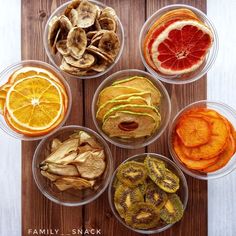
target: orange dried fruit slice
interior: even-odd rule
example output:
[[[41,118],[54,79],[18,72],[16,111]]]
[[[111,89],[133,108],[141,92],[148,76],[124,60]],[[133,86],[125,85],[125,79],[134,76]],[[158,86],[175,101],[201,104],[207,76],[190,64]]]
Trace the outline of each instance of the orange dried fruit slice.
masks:
[[[173,146],[174,150],[180,161],[184,164],[190,169],[199,170],[203,170],[201,169],[206,168],[209,166],[213,164],[217,161],[218,157],[213,158],[209,159],[197,160],[193,160],[187,157],[184,153],[182,149],[181,141],[179,139],[176,134],[176,136],[173,139]]]
[[[177,21],[173,23],[167,27],[162,32],[155,40],[152,46],[151,51],[151,57],[153,62],[158,70],[162,73],[169,75],[177,75],[191,72],[195,70],[200,67],[204,60],[207,53],[212,45],[213,41],[213,35],[210,29],[201,23],[195,20],[183,20],[181,21]]]
[[[63,99],[62,94],[57,84],[51,80],[41,77],[36,76],[32,79],[31,77],[27,78],[21,79],[15,82],[10,89],[7,94],[6,103],[6,108],[9,115],[14,122],[23,127],[27,129],[34,130],[43,130],[51,128],[54,125],[61,115],[63,111]]]
[[[207,120],[199,117],[192,117],[184,116],[179,122],[177,127],[176,132],[185,146],[188,147],[196,147],[205,144],[210,140],[211,134],[211,129],[210,125]]]
[[[3,114],[5,105],[5,99],[1,98],[0,99],[0,114]]]
[[[206,168],[202,169],[203,172],[207,173],[216,171],[224,167],[230,160],[234,154],[235,153],[235,149],[236,145],[235,146],[235,141],[232,135],[230,135],[228,140],[227,143],[225,150],[220,154],[219,154],[217,162],[216,162],[212,165]]]
[[[220,118],[217,118],[209,117],[211,128],[212,134],[211,132],[211,137],[208,143],[205,144],[198,147],[194,147],[192,148],[184,146],[184,144],[182,148],[185,155],[192,159],[196,160],[205,159],[209,159],[214,157],[221,153],[225,147],[228,138],[230,133],[228,129],[228,126],[224,120]]]

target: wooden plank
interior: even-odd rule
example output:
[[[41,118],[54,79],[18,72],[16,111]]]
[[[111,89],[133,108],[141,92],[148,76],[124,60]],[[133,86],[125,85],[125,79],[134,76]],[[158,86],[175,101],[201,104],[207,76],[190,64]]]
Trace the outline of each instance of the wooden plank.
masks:
[[[164,232],[158,235],[162,235],[189,236],[187,235],[196,236],[202,236],[207,235],[207,227],[208,223],[207,214],[208,209],[207,206],[207,181],[200,181],[186,175],[187,180],[189,188],[189,200],[187,208],[185,212],[184,217],[181,222],[176,224],[175,226]],[[171,99],[172,107],[171,121],[178,111],[187,105],[195,101],[201,100],[207,98],[207,89],[206,76],[203,78],[196,82],[190,84],[184,85],[171,85],[165,84],[168,91]],[[172,4],[186,4],[191,5],[198,8],[204,12],[206,12],[206,0],[197,1],[199,0],[182,0],[178,1],[174,0],[148,0],[146,5],[147,17],[151,15],[160,8]],[[148,152],[155,152],[160,153],[166,156],[170,157],[168,149],[167,140],[168,128],[158,141],[148,147]]]
[[[22,235],[28,235],[28,229],[59,229],[61,234],[66,233],[70,233],[73,228],[79,228],[83,226],[82,215],[82,207],[71,208],[62,206],[55,204],[48,200],[40,193],[35,184],[32,175],[31,163],[35,148],[38,142],[22,142]],[[66,1],[64,0],[51,1],[43,0],[38,1],[26,0],[22,0],[22,59],[33,59],[45,61],[48,61],[47,57],[43,48],[43,35],[44,27],[48,18],[53,10]],[[67,78],[74,97],[71,114],[66,124],[83,124],[83,106],[82,102],[83,94],[82,80],[72,80]]]
[[[141,0],[130,1],[124,0],[117,1],[115,0],[102,0],[102,2],[114,8],[119,16],[124,27],[125,35],[125,47],[121,58],[116,66],[106,75],[101,78],[94,80],[85,81],[85,92],[86,96],[85,107],[85,126],[95,128],[91,116],[91,104],[94,92],[103,79],[104,79],[111,74],[119,70],[127,69],[131,68],[144,69],[141,59],[139,55],[138,44],[139,33],[145,20],[145,1]],[[121,235],[130,236],[140,235],[129,230],[117,221],[115,217],[112,213],[108,203],[108,194],[107,191],[98,199],[85,207],[85,228],[90,229],[90,228],[101,229],[103,236]],[[127,150],[115,147],[114,145],[110,145],[115,163],[115,168],[125,159],[137,153],[141,153],[145,151],[145,149],[131,150]]]

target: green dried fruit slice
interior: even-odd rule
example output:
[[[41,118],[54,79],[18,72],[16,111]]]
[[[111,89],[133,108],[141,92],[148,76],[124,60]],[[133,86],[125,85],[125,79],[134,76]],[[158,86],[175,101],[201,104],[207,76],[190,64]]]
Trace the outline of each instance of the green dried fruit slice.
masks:
[[[139,229],[149,229],[158,226],[160,215],[159,217],[159,213],[157,209],[153,204],[145,202],[137,202],[130,207],[125,216],[125,220],[127,224],[134,228]]]
[[[184,211],[183,205],[178,195],[176,194],[169,194],[168,197],[168,199],[166,203],[162,209],[160,211],[160,216],[162,220],[169,224],[170,224],[174,223],[178,221],[182,218]]]
[[[125,163],[120,165],[117,172],[117,175],[116,175],[119,181],[128,186],[133,187],[134,187],[140,184],[143,184],[146,179],[147,175],[147,172],[145,167],[143,163],[138,162],[134,161],[129,161]]]

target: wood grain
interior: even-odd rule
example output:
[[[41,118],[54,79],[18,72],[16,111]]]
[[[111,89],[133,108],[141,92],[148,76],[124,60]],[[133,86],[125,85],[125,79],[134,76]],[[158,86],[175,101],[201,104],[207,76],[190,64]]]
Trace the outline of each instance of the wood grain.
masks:
[[[40,193],[35,184],[32,175],[31,163],[34,152],[38,142],[23,142],[22,145],[22,235],[27,235],[28,229],[59,229],[61,233],[68,233],[74,228],[79,228],[83,227],[82,214],[82,207],[71,208],[62,206],[55,204],[48,200]],[[43,35],[44,27],[48,18],[53,10],[66,1],[60,0],[55,1],[39,0],[41,1],[33,0],[22,0],[22,59],[33,59],[37,60],[48,61],[43,46]],[[74,99],[72,106],[72,110],[69,118],[66,124],[76,124],[83,125],[83,88],[81,80],[73,80],[66,78],[71,88]]]

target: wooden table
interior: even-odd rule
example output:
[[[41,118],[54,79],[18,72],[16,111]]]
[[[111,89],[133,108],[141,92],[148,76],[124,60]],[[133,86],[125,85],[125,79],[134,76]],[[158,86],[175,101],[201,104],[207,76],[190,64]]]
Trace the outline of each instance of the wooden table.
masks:
[[[53,203],[47,199],[40,193],[35,184],[32,176],[31,163],[34,151],[39,142],[22,142],[22,236],[28,235],[28,229],[59,229],[61,235],[72,235],[72,229],[101,229],[101,235],[108,236],[133,236],[138,234],[134,233],[127,229],[116,220],[111,211],[108,202],[107,191],[98,199],[94,202],[83,207],[75,207],[73,208],[61,206]],[[185,3],[196,7],[203,11],[206,11],[206,0],[181,0],[183,1],[172,0],[103,0],[104,3],[114,8],[121,20],[125,31],[125,47],[121,58],[116,66],[106,75],[100,78],[91,80],[78,80],[66,78],[70,84],[73,96],[73,102],[71,114],[66,124],[76,124],[85,126],[95,129],[91,115],[91,103],[94,92],[103,79],[113,72],[124,69],[132,68],[145,69],[141,61],[138,48],[138,39],[141,28],[147,18],[161,7],[175,3]],[[35,59],[45,61],[49,61],[43,48],[43,32],[45,24],[52,11],[65,1],[63,0],[55,0],[51,1],[45,0],[31,1],[33,0],[22,0],[22,59]],[[207,235],[207,182],[197,180],[187,176],[187,180],[189,188],[189,202],[182,221],[176,224],[175,226],[159,235],[190,236],[203,236]],[[186,85],[171,85],[165,84],[171,98],[172,106],[172,117],[176,114],[178,110],[192,102],[206,98],[206,78],[203,78],[196,82]],[[167,145],[167,130],[159,140],[145,148],[136,150],[126,150],[110,145],[112,151],[116,166],[128,157],[137,153],[148,152],[156,152],[170,157]]]

